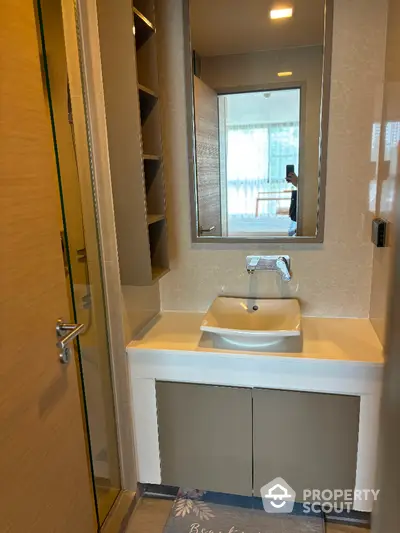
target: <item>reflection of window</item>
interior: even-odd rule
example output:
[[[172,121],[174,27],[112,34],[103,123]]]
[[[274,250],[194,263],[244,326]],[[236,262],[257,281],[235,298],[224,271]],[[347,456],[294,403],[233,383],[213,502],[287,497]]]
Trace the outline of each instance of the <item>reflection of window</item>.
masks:
[[[295,170],[298,171],[299,145],[299,123],[289,123],[287,124],[273,124],[268,126],[269,142],[269,181],[282,181],[286,175],[286,164],[292,164],[295,166]]]
[[[291,188],[285,181],[287,164],[293,164],[297,171],[299,152],[299,123],[291,123],[227,126],[227,163],[228,209],[229,215],[254,215],[257,196],[261,192],[271,192]],[[261,207],[261,214],[276,214],[276,202],[264,202]]]
[[[259,179],[267,182],[278,181],[284,181],[286,173],[286,164],[293,164],[297,170],[299,154],[299,123],[288,123],[286,124],[228,126],[228,149],[227,158],[228,180],[237,180],[241,181]]]
[[[268,180],[269,141],[268,128],[261,126],[232,126],[228,127],[227,156],[227,167],[228,181],[261,181]]]
[[[224,231],[228,234],[260,232],[287,235],[292,222],[289,215],[291,191],[295,188],[286,182],[286,165],[293,165],[297,173],[299,164],[300,113],[300,88],[290,88],[218,95],[221,184],[221,206],[225,222]]]
[[[400,122],[392,121],[388,121],[385,128],[384,151],[384,160],[389,162],[390,158],[390,152],[392,147],[397,148],[397,145],[400,141]],[[372,128],[371,151],[371,161],[376,162],[378,158],[379,143],[381,128],[381,123],[374,123]]]

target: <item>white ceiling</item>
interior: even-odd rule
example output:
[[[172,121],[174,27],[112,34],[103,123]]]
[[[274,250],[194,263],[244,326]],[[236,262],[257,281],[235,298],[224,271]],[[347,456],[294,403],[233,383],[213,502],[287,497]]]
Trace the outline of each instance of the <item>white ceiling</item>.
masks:
[[[274,0],[190,0],[190,17],[192,41],[192,46],[200,56],[210,56],[235,54],[294,47],[319,45],[323,44],[323,28],[324,0],[290,0],[278,3]],[[293,17],[289,19],[272,20],[268,17],[270,9],[280,7],[294,7]]]

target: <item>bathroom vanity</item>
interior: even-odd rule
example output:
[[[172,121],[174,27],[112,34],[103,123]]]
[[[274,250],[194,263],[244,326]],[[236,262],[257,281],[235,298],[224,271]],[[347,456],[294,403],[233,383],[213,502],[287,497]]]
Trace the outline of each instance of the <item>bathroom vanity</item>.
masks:
[[[283,477],[300,495],[305,488],[374,489],[378,432],[379,406],[383,366],[382,348],[369,321],[365,319],[302,318],[303,350],[293,353],[217,348],[209,334],[200,330],[204,314],[169,312],[163,314],[138,338],[127,346],[131,381],[132,413],[136,450],[138,482],[182,486],[246,495],[259,495],[259,488],[276,477]],[[367,500],[354,501],[353,508],[360,511],[371,511],[373,501]]]

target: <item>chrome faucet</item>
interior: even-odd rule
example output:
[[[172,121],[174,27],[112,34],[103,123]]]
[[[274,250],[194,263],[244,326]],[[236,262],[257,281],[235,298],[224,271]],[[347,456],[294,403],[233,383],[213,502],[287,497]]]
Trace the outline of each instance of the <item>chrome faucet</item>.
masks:
[[[257,270],[275,271],[279,273],[283,281],[290,281],[292,277],[290,269],[290,256],[247,256],[246,261],[246,268],[248,273],[253,274]]]
[[[254,272],[256,269],[261,258],[261,256],[251,256],[249,262],[247,262],[247,272],[250,274],[254,273]],[[249,258],[250,257],[246,258],[249,259]]]

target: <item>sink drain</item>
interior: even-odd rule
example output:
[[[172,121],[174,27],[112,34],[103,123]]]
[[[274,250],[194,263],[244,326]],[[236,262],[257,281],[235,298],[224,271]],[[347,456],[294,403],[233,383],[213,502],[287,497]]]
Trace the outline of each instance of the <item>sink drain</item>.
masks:
[[[260,308],[256,305],[255,305],[252,307],[253,311],[256,311]]]

